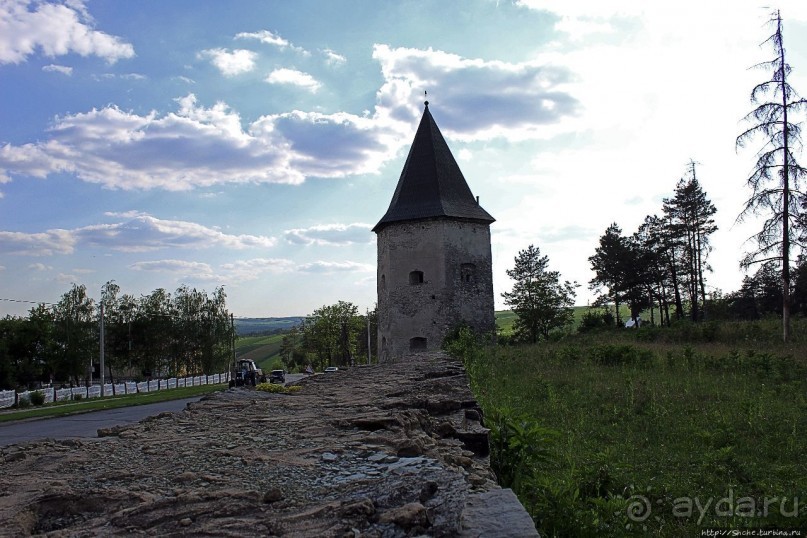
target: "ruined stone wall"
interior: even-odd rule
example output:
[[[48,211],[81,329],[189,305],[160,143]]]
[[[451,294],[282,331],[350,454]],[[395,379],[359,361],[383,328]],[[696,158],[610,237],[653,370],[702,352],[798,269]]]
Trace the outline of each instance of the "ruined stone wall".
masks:
[[[426,346],[424,350],[439,350],[445,334],[463,322],[479,331],[488,332],[495,328],[492,276],[492,263],[489,225],[475,222],[445,219],[433,219],[390,224],[378,232],[378,336],[379,356],[382,361],[393,360],[411,352],[421,350],[412,347],[412,338],[426,339],[413,344]],[[420,272],[423,276],[423,282],[412,282],[410,274]]]
[[[265,536],[367,538],[423,536],[477,538],[482,536],[537,537],[533,522],[511,491],[499,488],[488,462],[488,433],[461,363],[439,354],[422,354],[393,363],[348,369],[304,379],[299,393],[273,394],[240,387],[213,394],[177,413],[167,413],[133,424],[99,431],[100,439],[48,440],[0,448],[0,536]]]

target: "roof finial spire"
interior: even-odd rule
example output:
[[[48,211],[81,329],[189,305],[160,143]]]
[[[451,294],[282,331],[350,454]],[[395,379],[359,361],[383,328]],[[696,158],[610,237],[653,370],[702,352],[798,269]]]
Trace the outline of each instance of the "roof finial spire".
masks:
[[[426,100],[424,102],[426,108],[428,108],[429,102],[430,101]],[[427,91],[424,91],[424,96],[427,96]]]

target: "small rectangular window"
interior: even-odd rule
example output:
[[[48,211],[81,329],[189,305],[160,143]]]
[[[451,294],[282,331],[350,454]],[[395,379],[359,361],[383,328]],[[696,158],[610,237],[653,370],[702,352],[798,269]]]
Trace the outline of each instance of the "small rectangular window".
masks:
[[[471,263],[465,263],[461,265],[461,270],[460,274],[461,282],[465,284],[471,284],[475,282],[476,278],[476,266]]]
[[[424,281],[424,275],[422,271],[413,271],[409,273],[409,284],[422,284]]]

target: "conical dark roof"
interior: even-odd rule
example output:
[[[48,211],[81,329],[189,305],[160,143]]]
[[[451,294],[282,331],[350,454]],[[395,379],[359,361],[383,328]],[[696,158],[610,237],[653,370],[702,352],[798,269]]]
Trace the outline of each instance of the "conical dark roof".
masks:
[[[442,217],[491,223],[496,220],[478,204],[430,112],[426,101],[425,109],[390,205],[386,213],[373,229],[376,233],[386,225],[396,222]]]

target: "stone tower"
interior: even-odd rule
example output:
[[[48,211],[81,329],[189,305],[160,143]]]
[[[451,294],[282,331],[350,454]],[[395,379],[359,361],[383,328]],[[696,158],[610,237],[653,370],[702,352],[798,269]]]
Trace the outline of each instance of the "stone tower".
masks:
[[[381,361],[389,361],[415,351],[439,350],[446,334],[463,322],[480,332],[489,332],[495,329],[490,236],[490,224],[496,220],[481,207],[475,198],[429,110],[428,101],[387,212],[373,229],[377,234],[378,352]]]

